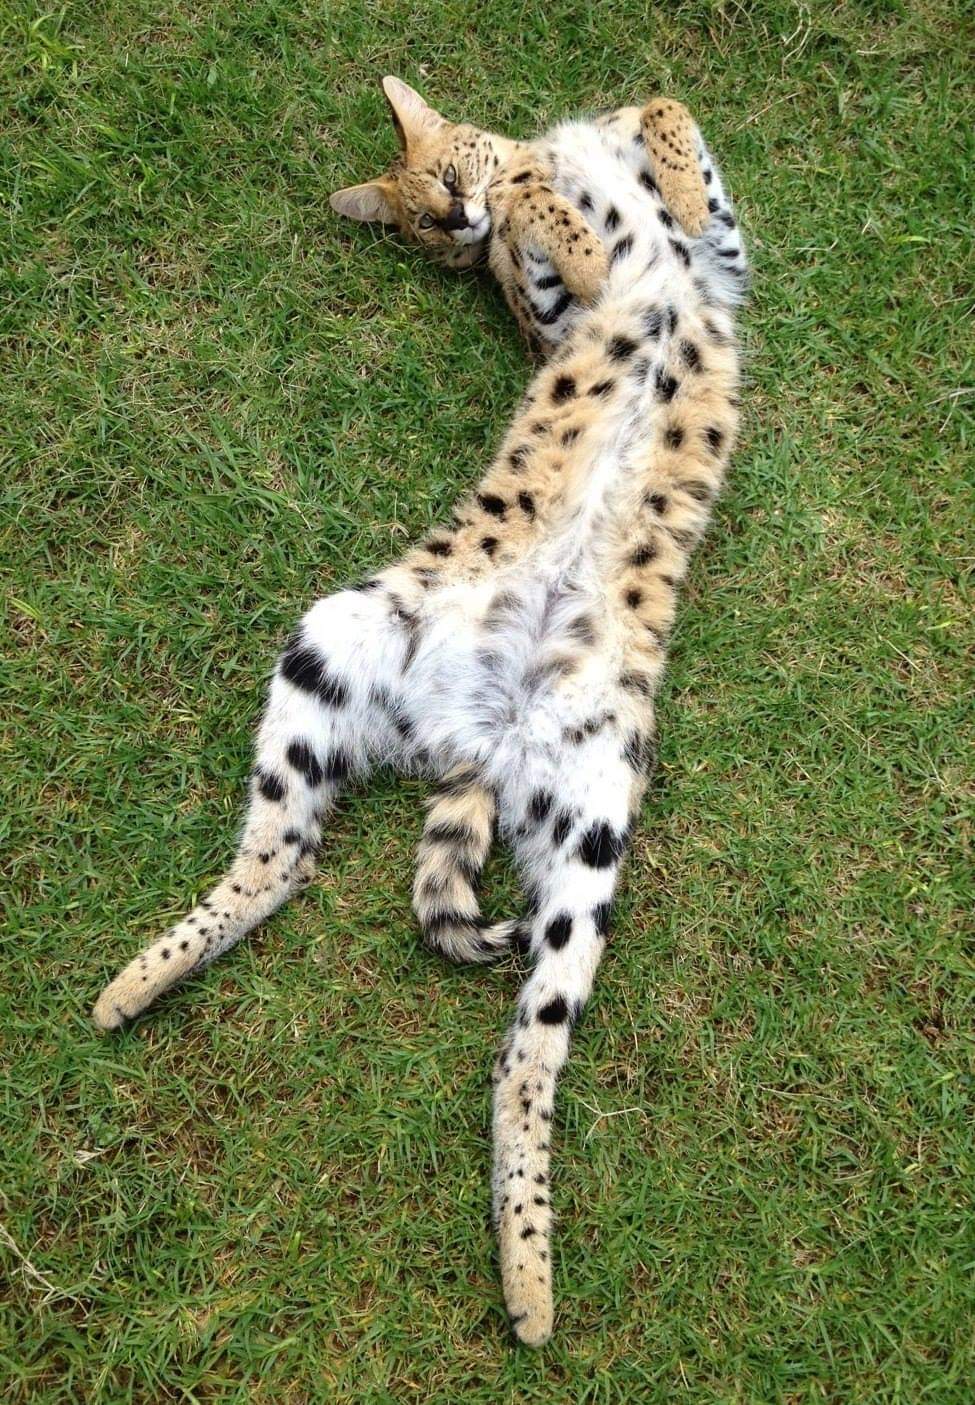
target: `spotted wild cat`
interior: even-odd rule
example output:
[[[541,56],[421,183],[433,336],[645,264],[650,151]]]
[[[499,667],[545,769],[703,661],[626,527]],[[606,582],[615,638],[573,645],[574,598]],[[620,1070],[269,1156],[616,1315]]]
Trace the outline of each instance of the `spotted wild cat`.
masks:
[[[642,128],[631,117],[563,124],[528,152],[544,152],[545,181],[580,213],[605,252],[604,283],[591,306],[576,297],[549,318],[565,292],[549,246],[535,243],[533,229],[493,223],[491,191],[525,151],[502,144],[483,192],[486,224],[461,249],[503,242],[554,354],[536,374],[490,469],[443,527],[377,576],[314,603],[278,659],[258,736],[248,815],[236,858],[224,878],[190,914],[125,967],[100,996],[93,1017],[107,1030],[144,1011],[160,994],[231,947],[312,877],[328,812],[341,788],[379,764],[430,776],[436,783],[420,848],[414,900],[427,943],[453,960],[484,961],[520,945],[533,963],[495,1067],[493,1200],[506,1302],[517,1337],[538,1346],[552,1329],[550,1146],[556,1080],[609,936],[611,905],[628,836],[636,820],[654,747],[654,698],[665,664],[678,588],[722,481],[738,418],[738,363],[733,320],[745,277],[743,248],[713,161],[695,131],[694,152],[708,192],[710,220],[699,235],[678,232],[648,164]],[[529,916],[489,925],[480,918],[475,887],[496,823],[511,846],[526,888]],[[461,180],[468,129],[444,126],[430,168]]]

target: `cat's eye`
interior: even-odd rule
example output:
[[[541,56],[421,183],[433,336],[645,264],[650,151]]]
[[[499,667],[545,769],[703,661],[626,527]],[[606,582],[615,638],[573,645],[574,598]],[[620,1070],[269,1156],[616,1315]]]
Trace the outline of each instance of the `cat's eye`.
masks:
[[[454,193],[457,182],[457,174],[455,166],[451,163],[447,168],[443,175],[443,183],[450,193]]]
[[[435,222],[432,216],[428,214],[423,214],[418,221],[419,228],[427,229],[432,228]]]

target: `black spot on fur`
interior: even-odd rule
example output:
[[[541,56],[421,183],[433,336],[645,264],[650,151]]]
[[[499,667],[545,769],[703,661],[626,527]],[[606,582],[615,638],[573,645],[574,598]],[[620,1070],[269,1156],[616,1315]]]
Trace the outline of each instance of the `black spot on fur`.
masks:
[[[348,775],[351,769],[351,762],[347,754],[335,748],[326,755],[323,765],[325,779],[332,782],[344,780]]]
[[[607,379],[595,383],[589,390],[588,395],[602,398],[610,394],[614,388],[615,382]]]
[[[658,193],[658,186],[648,170],[640,171],[639,180],[642,186],[652,193]]]
[[[424,837],[427,841],[463,847],[470,846],[476,843],[476,838],[469,826],[461,824],[439,823],[429,827],[425,832]]]
[[[489,514],[498,518],[503,518],[505,514],[507,505],[502,498],[494,494],[477,494],[477,500],[482,509]]]
[[[530,179],[532,174],[530,170],[526,170],[516,175],[511,178],[511,184],[522,184],[526,182]]]
[[[487,536],[482,538],[479,544],[481,549],[489,558],[493,557],[499,541],[496,537]]]
[[[626,256],[632,251],[634,241],[632,235],[627,234],[620,238],[614,245],[610,255],[610,262],[614,263]]]
[[[593,647],[596,641],[596,631],[592,620],[588,615],[582,614],[573,619],[567,628],[571,636],[586,647]]]
[[[282,842],[289,845],[300,844],[302,836],[298,830],[290,828],[283,833]]]
[[[530,309],[533,317],[538,324],[544,326],[551,326],[559,320],[575,298],[566,290],[556,300],[548,310],[544,310],[530,300]]]
[[[667,511],[668,504],[668,500],[665,495],[658,493],[648,494],[646,500],[647,504],[657,513],[661,515]]]
[[[625,593],[625,602],[629,608],[636,608],[642,603],[642,592],[634,588],[629,588]]]
[[[537,1016],[539,1022],[552,1025],[564,1023],[569,1019],[569,1012],[567,1004],[563,996],[558,995],[539,1009]]]
[[[682,428],[674,426],[670,426],[665,432],[664,439],[667,447],[673,449],[678,449],[682,445],[684,438],[684,432]]]
[[[657,339],[661,334],[663,326],[663,315],[659,308],[651,307],[644,315],[643,325],[647,337]]]
[[[567,838],[572,828],[573,818],[571,812],[563,810],[559,812],[553,825],[552,835],[553,843],[557,846],[561,846]]]
[[[560,914],[549,922],[546,928],[545,937],[548,944],[555,950],[561,950],[570,939],[572,931],[572,917],[568,914]]]
[[[592,913],[592,918],[597,931],[600,935],[604,937],[608,936],[611,913],[611,905],[608,901],[597,906]]]
[[[606,821],[593,824],[580,841],[578,849],[578,858],[589,867],[602,868],[608,867],[618,861],[623,851],[623,837],[612,829]]]
[[[646,753],[646,747],[645,740],[639,732],[633,732],[627,739],[624,748],[624,758],[633,770],[642,773],[645,765]]]
[[[680,344],[680,355],[685,365],[692,371],[700,371],[701,367],[701,360],[699,350],[695,344],[687,340],[683,340]]]
[[[638,344],[627,336],[617,335],[610,340],[607,347],[607,351],[611,359],[618,362],[624,361],[632,357],[638,348]]]
[[[627,691],[633,692],[645,697],[652,697],[654,692],[653,682],[649,676],[637,671],[626,671],[619,676],[619,685]]]
[[[427,550],[432,554],[439,557],[446,557],[451,555],[453,548],[452,544],[449,540],[443,539],[437,539],[427,543]]]
[[[691,262],[689,250],[686,245],[679,241],[672,239],[669,241],[672,249],[675,254],[686,267],[689,267]]]
[[[542,822],[549,816],[553,803],[553,797],[550,792],[542,790],[535,790],[530,799],[528,812],[532,822],[537,824]]]
[[[285,786],[283,781],[274,773],[258,770],[256,774],[260,794],[270,802],[280,802],[285,795]]]
[[[655,388],[658,399],[665,403],[669,403],[673,398],[679,387],[679,382],[671,374],[658,367],[655,376]]]
[[[531,452],[529,446],[523,445],[515,449],[509,456],[509,464],[513,471],[519,472],[524,469],[526,460]]]
[[[567,375],[561,375],[555,380],[552,391],[552,401],[560,404],[576,395],[576,383],[574,377]]]
[[[630,557],[630,565],[640,568],[645,566],[655,559],[658,553],[658,548],[655,542],[651,541],[642,545],[635,550]]]
[[[171,955],[169,947],[164,947],[161,952],[162,960],[169,960]]]
[[[673,218],[665,208],[658,208],[658,218],[665,228],[672,228],[674,223]]]
[[[288,681],[301,690],[315,695],[324,703],[338,708],[344,706],[348,699],[348,691],[344,684],[330,674],[325,661],[314,646],[303,642],[297,636],[287,647],[280,661],[281,673]]]
[[[289,745],[286,755],[290,765],[302,775],[310,786],[315,787],[319,785],[323,778],[322,768],[310,744],[303,740],[296,740]]]
[[[681,483],[677,486],[695,500],[701,503],[709,502],[713,494],[710,485],[700,480],[689,480]]]
[[[713,453],[718,454],[721,450],[724,440],[724,434],[722,430],[712,425],[705,430],[705,438],[709,448]]]
[[[535,505],[533,497],[527,492],[522,491],[518,495],[518,505],[528,518],[534,518],[535,514]]]
[[[559,274],[555,273],[534,280],[535,287],[539,290],[548,290],[562,285],[562,280]]]
[[[579,201],[579,206],[581,210],[591,210],[593,207],[593,203],[591,197],[587,192],[583,192]]]
[[[605,218],[605,226],[608,231],[612,232],[619,226],[620,220],[620,216],[618,211],[614,206],[610,206]]]
[[[511,937],[511,941],[520,954],[525,955],[529,953],[531,944],[529,933],[522,924],[518,924],[515,928]]]

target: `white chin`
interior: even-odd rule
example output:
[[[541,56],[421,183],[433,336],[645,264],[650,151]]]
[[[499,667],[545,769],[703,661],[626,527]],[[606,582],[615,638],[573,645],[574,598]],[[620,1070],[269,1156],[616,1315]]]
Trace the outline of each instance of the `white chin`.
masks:
[[[459,230],[454,233],[454,243],[460,246],[480,244],[486,239],[490,230],[490,216],[484,213],[476,223],[463,230]]]

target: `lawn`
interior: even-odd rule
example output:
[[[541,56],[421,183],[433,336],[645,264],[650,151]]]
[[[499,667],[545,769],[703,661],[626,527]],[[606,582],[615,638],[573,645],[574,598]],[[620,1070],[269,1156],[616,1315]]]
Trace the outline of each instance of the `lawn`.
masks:
[[[632,3],[253,0],[253,4],[22,0],[1,13],[0,565],[3,572],[3,897],[0,1389],[4,1402],[423,1402],[969,1403],[975,1366],[975,947],[972,943],[970,646],[973,407],[972,301],[973,27],[962,3]],[[342,804],[316,884],[245,945],[122,1034],[99,1038],[87,1015],[102,982],[209,884],[232,854],[253,729],[274,650],[311,596],[374,569],[444,515],[496,444],[529,372],[517,335],[487,278],[441,273],[391,238],[333,217],[328,192],[377,170],[394,146],[376,80],[393,70],[452,114],[527,135],[564,114],[666,91],[694,107],[736,194],[754,262],[743,439],[709,539],[693,565],[660,709],[661,757],[623,884],[615,935],[562,1085],[557,1116],[557,1338],[540,1354],[513,1346],[505,1323],[488,1220],[489,1069],[520,979],[517,963],[466,973],[424,951],[408,910],[422,787],[384,779]],[[517,895],[501,859],[486,888],[489,911],[508,914]]]

